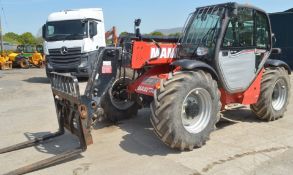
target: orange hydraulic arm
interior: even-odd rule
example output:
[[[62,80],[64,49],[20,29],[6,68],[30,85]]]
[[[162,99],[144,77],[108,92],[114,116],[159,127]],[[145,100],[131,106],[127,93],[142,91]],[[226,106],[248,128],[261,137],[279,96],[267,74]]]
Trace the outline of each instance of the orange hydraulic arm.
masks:
[[[107,31],[105,34],[105,38],[106,40],[110,38],[112,35],[111,41],[112,39],[112,42],[116,48],[118,41],[117,31],[115,26],[113,26],[111,30]]]

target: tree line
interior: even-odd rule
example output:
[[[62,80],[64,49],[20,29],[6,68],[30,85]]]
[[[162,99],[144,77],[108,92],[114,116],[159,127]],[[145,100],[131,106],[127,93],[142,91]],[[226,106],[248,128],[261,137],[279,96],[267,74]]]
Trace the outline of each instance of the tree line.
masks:
[[[36,37],[31,33],[30,32],[26,32],[20,35],[13,32],[9,32],[3,35],[3,40],[6,42],[14,44],[31,45],[36,45],[43,44],[43,41],[42,37]]]
[[[181,33],[180,32],[174,33],[172,33],[168,35],[162,34],[164,33],[157,31],[155,31],[148,34],[144,34],[146,35],[155,36],[172,36],[177,37],[181,36]],[[128,32],[122,32],[120,35],[120,36],[128,34]]]
[[[164,33],[157,31],[153,31],[155,32],[152,32],[148,35],[155,36],[172,36],[177,37],[181,36],[181,33],[180,32],[174,33],[172,33],[168,35],[162,34]]]
[[[20,34],[20,35],[13,32],[9,32],[4,35],[3,36],[3,40],[6,42],[14,44],[29,45],[36,45],[43,44],[43,38],[41,37],[37,37],[33,35],[33,34],[29,32],[24,32],[26,33]],[[148,34],[146,35],[159,36],[180,36],[180,33],[174,33],[167,35],[166,35],[161,32],[156,31]],[[120,35],[126,34],[128,32],[122,32]]]

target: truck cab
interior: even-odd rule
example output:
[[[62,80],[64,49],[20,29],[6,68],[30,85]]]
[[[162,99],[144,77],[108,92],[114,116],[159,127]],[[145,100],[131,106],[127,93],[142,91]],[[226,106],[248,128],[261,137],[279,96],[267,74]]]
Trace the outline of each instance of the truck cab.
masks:
[[[65,10],[64,11],[51,13],[48,17],[46,24],[43,25],[42,32],[44,40],[44,53],[46,57],[46,71],[47,75],[51,72],[70,73],[78,77],[89,77],[92,70],[92,64],[97,55],[99,47],[106,47],[105,37],[105,33],[103,13],[102,9],[98,8],[89,8],[87,9]]]

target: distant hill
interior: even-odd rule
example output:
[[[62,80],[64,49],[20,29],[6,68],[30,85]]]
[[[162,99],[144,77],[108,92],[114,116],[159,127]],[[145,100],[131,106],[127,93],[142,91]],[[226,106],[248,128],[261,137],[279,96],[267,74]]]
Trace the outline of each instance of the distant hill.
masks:
[[[158,29],[153,32],[160,32],[164,34],[164,35],[175,34],[173,33],[178,33],[182,32],[182,28],[181,27],[177,27],[177,28],[163,29]]]

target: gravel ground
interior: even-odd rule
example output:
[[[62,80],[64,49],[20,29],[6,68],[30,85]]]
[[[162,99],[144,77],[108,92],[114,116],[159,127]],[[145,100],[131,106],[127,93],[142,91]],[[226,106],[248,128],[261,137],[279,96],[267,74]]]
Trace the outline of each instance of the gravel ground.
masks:
[[[204,147],[188,152],[179,152],[169,149],[154,135],[149,119],[150,111],[146,109],[141,110],[137,117],[114,125],[107,123],[99,123],[96,128],[92,131],[94,144],[88,147],[88,150],[75,159],[52,167],[31,173],[33,175],[42,174],[85,175],[109,175],[136,174],[140,175],[147,174],[170,175],[174,174],[187,175],[211,174],[216,175],[236,174],[240,175],[244,174],[277,175],[283,174],[287,175],[293,173],[293,134],[292,125],[293,103],[292,99],[284,118],[270,123],[259,121],[247,107],[240,106],[224,113],[224,117],[239,121],[237,122],[221,121],[218,125],[219,129],[212,133],[211,138]],[[45,71],[41,69],[31,69],[27,70],[16,69],[2,72],[4,76],[0,80],[0,148],[52,132],[57,131],[57,121],[49,83],[45,76]],[[14,169],[60,153],[78,146],[77,139],[68,133],[53,141],[29,148],[0,155],[0,175]],[[84,82],[79,85],[84,89],[86,83]]]

